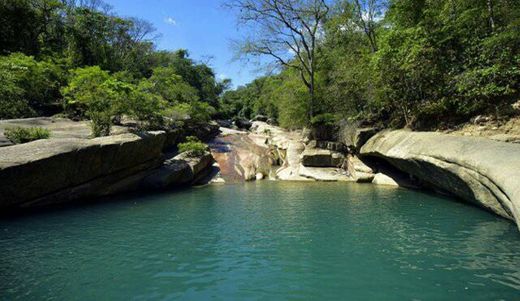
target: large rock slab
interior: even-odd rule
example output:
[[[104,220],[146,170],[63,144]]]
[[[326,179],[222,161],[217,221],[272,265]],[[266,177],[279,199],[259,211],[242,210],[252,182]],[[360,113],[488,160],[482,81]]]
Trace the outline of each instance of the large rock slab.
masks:
[[[84,188],[80,193],[74,193],[71,189],[93,182],[97,182],[97,187],[103,187],[103,178],[106,178],[107,186],[118,182],[123,179],[141,171],[157,167],[160,163],[162,152],[166,137],[164,132],[152,132],[144,135],[127,134],[91,139],[66,138],[34,141],[30,143],[0,148],[0,208],[21,207],[28,203],[35,204],[34,200],[45,199],[46,204],[52,202],[54,194],[58,200],[62,191],[69,190],[72,198],[77,199],[97,194]],[[106,192],[98,191],[101,196]]]
[[[143,181],[142,185],[146,188],[160,189],[182,185],[186,184],[190,184],[197,181],[203,174],[203,171],[207,169],[214,161],[210,153],[209,152],[199,157],[189,157],[186,153],[182,153],[164,161],[160,167],[152,171]]]
[[[388,131],[378,134],[369,140],[361,149],[361,155],[366,156],[376,156],[384,159],[399,169],[413,176],[426,184],[457,196],[467,201],[481,206],[501,216],[514,220],[520,225],[520,145],[495,141],[484,138],[464,137],[428,132]]]

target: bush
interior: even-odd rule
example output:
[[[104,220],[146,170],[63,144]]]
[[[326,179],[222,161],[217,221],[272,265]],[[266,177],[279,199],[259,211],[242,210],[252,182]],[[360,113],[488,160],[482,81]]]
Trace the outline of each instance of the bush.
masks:
[[[181,153],[185,153],[190,157],[198,157],[203,155],[208,151],[208,147],[205,143],[201,142],[198,138],[193,136],[190,136],[186,138],[187,141],[178,145],[179,150]]]
[[[90,111],[89,116],[91,120],[91,124],[92,136],[94,137],[98,137],[109,136],[110,134],[112,123],[112,116],[107,112],[91,112]]]
[[[4,133],[7,139],[16,144],[20,144],[29,142],[42,139],[48,139],[50,136],[50,131],[46,129],[38,127],[26,128],[17,127],[15,128],[7,128]]]
[[[337,117],[333,114],[329,113],[323,113],[325,114],[321,114],[314,116],[311,120],[311,125],[316,126],[332,126],[336,125],[337,121]]]

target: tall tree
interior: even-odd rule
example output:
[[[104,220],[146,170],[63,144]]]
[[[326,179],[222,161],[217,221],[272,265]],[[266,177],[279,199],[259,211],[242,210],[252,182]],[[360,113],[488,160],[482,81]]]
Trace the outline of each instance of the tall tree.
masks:
[[[228,2],[228,6],[239,11],[239,19],[243,24],[251,25],[252,35],[239,43],[239,49],[242,54],[255,56],[264,55],[273,57],[279,65],[295,69],[299,72],[301,79],[307,88],[309,93],[308,115],[311,119],[315,114],[316,95],[317,50],[322,25],[326,18],[329,11],[329,7],[325,0],[232,0]]]
[[[352,4],[355,18],[354,19],[355,24],[364,32],[370,43],[371,48],[374,53],[378,50],[376,30],[379,22],[383,17],[386,5],[386,1],[378,0],[349,0]]]

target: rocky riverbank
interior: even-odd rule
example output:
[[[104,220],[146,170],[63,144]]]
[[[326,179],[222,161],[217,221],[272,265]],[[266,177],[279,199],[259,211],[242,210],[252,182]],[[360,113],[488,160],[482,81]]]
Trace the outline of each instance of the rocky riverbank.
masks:
[[[160,131],[135,134],[127,133],[92,139],[83,136],[81,131],[76,132],[78,137],[62,137],[58,135],[46,140],[40,140],[24,144],[0,147],[0,209],[5,212],[7,210],[76,202],[134,190],[157,189],[194,184],[209,172],[213,159],[209,153],[193,158],[183,154],[177,154],[175,145],[188,135],[195,135],[205,140],[210,139],[218,133],[218,128],[214,125],[200,125],[194,128],[187,127],[168,132]],[[32,124],[36,121],[40,127],[51,121],[46,120],[32,119],[15,123]],[[81,128],[83,124],[60,120],[60,124]]]
[[[287,131],[262,121],[255,121],[248,132],[231,130],[222,128],[223,134],[210,143],[213,155],[221,168],[220,174],[223,181],[266,179],[286,181],[330,181],[353,182],[371,182],[376,176],[374,170],[366,165],[354,155],[348,151],[349,147],[341,142],[309,140],[308,135],[305,131]],[[362,139],[358,136],[354,141]]]
[[[520,144],[500,142],[484,138],[453,136],[439,133],[425,132],[390,131],[380,133],[369,140],[361,149],[361,155],[366,158],[375,157],[381,158],[400,170],[410,175],[425,186],[454,195],[468,202],[478,205],[503,217],[514,220],[520,225]]]
[[[367,183],[392,186],[422,187],[449,194],[520,223],[520,144],[500,142],[485,138],[467,137],[431,132],[387,131],[378,133],[373,129],[354,129],[338,141],[312,140],[312,134],[305,131],[288,131],[261,121],[253,121],[248,132],[209,125],[182,128],[166,132],[162,131],[135,134],[122,127],[117,135],[92,139],[85,137],[84,124],[61,120],[32,119],[6,122],[24,125],[34,124],[69,129],[60,131],[50,139],[0,148],[0,209],[6,210],[88,200],[133,190],[156,190],[205,182],[224,183],[265,179],[287,181],[333,181]],[[175,146],[187,135],[194,135],[210,142],[211,152],[194,158],[177,153]]]
[[[520,144],[501,142],[485,138],[467,137],[431,132],[387,131],[379,133],[372,129],[355,129],[341,142],[309,140],[309,134],[302,131],[290,132],[263,122],[254,122],[249,132],[229,132],[219,140],[218,146],[225,145],[225,152],[213,147],[213,154],[220,166],[223,182],[230,178],[230,170],[235,179],[251,180],[268,178],[273,180],[290,181],[342,181],[417,188],[425,188],[451,195],[481,207],[520,224]]]

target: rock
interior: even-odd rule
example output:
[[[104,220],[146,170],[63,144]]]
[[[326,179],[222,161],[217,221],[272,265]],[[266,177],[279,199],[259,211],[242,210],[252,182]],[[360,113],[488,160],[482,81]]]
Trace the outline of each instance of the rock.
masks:
[[[244,119],[236,119],[234,123],[237,128],[242,129],[249,130],[252,126],[252,122],[249,121]]]
[[[345,158],[343,154],[323,149],[311,148],[307,147],[301,156],[301,159],[303,166],[310,167],[339,167],[343,162],[344,158]]]
[[[183,137],[194,136],[205,142],[209,141],[217,136],[220,132],[220,127],[216,122],[202,123],[190,121],[185,121]]]
[[[484,138],[457,136],[428,132],[390,131],[380,133],[373,137],[362,147],[361,152],[362,156],[374,156],[382,158],[398,169],[411,175],[425,184],[433,188],[447,192],[469,202],[476,204],[506,218],[513,219],[519,224],[520,218],[520,187],[519,183],[520,175],[520,144],[499,142]]]
[[[356,172],[355,177],[356,182],[361,183],[372,183],[375,177],[375,175],[374,173]]]
[[[374,174],[374,170],[370,167],[368,166],[358,158],[356,157],[351,157],[350,160],[354,172],[359,173],[365,173]]]
[[[335,152],[343,153],[347,153],[348,152],[348,148],[344,144],[340,142],[328,141],[320,141],[312,140],[307,143],[308,147],[312,148],[316,148],[325,149]]]
[[[155,170],[151,172],[151,174],[144,179],[141,185],[146,189],[163,189],[169,187],[187,183],[191,182],[194,178],[192,171],[188,163],[183,160],[171,159],[165,161],[162,166]]]
[[[490,139],[503,142],[514,143],[520,143],[520,135],[499,134],[498,134],[496,135],[490,136],[489,139]]]
[[[270,125],[276,125],[278,124],[276,120],[272,118],[270,118],[266,120],[266,123]]]
[[[42,203],[62,202],[60,192],[67,191],[67,200],[76,200],[99,195],[109,194],[111,190],[118,191],[125,188],[121,183],[116,189],[111,186],[134,174],[157,167],[160,163],[166,137],[164,132],[152,132],[143,135],[127,134],[92,139],[64,138],[58,139],[40,140],[29,143],[0,148],[0,208],[9,208],[27,206],[35,206]],[[83,189],[89,186],[89,182],[91,189]]]
[[[299,171],[301,164],[301,159],[300,157],[305,148],[305,145],[297,140],[289,140],[282,144],[279,140],[279,146],[282,151],[280,157],[283,162],[283,166],[276,171],[276,175],[280,180],[295,181],[309,181],[309,179],[300,175]]]
[[[347,147],[355,152],[359,152],[359,151],[364,144],[379,131],[378,129],[374,128],[359,128],[354,131],[354,133],[350,138],[343,142]]]
[[[223,178],[219,177],[217,177],[213,179],[212,178],[211,183],[216,184],[225,184],[226,182]]]
[[[394,179],[382,173],[377,173],[373,178],[372,183],[378,185],[393,186],[398,187],[399,185]]]
[[[490,117],[486,116],[479,115],[472,119],[472,122],[476,125],[480,125],[488,122],[492,119]]]
[[[520,100],[516,101],[518,102],[513,103],[511,107],[514,109],[512,110],[520,111]]]
[[[143,181],[143,188],[147,188],[160,189],[194,183],[204,175],[203,171],[213,164],[213,158],[209,152],[199,157],[189,157],[186,153],[182,153],[172,158],[168,159],[163,162],[162,166],[151,172]]]
[[[20,127],[26,128],[31,127],[40,127],[48,129],[51,133],[51,139],[74,138],[88,139],[91,135],[90,121],[74,121],[66,118],[48,117],[38,117],[36,118],[12,119],[4,120],[0,120],[0,144],[4,142],[4,146],[8,146],[12,143],[6,143],[3,141],[8,141],[4,135],[5,128]],[[117,135],[127,133],[129,133],[129,128],[120,126],[113,126],[111,130],[112,135]]]
[[[266,116],[262,115],[258,115],[256,116],[251,120],[252,122],[255,121],[267,122],[270,119]]]
[[[309,167],[301,166],[299,170],[299,175],[303,177],[312,179],[317,181],[336,182],[340,181],[341,182],[351,182],[355,180],[347,175],[346,176],[346,172],[338,168],[331,168]]]
[[[228,128],[232,128],[233,124],[232,120],[216,120],[216,123],[221,127]]]
[[[264,175],[262,173],[258,173],[257,172],[256,177],[257,182],[259,180],[263,180],[264,179]]]

